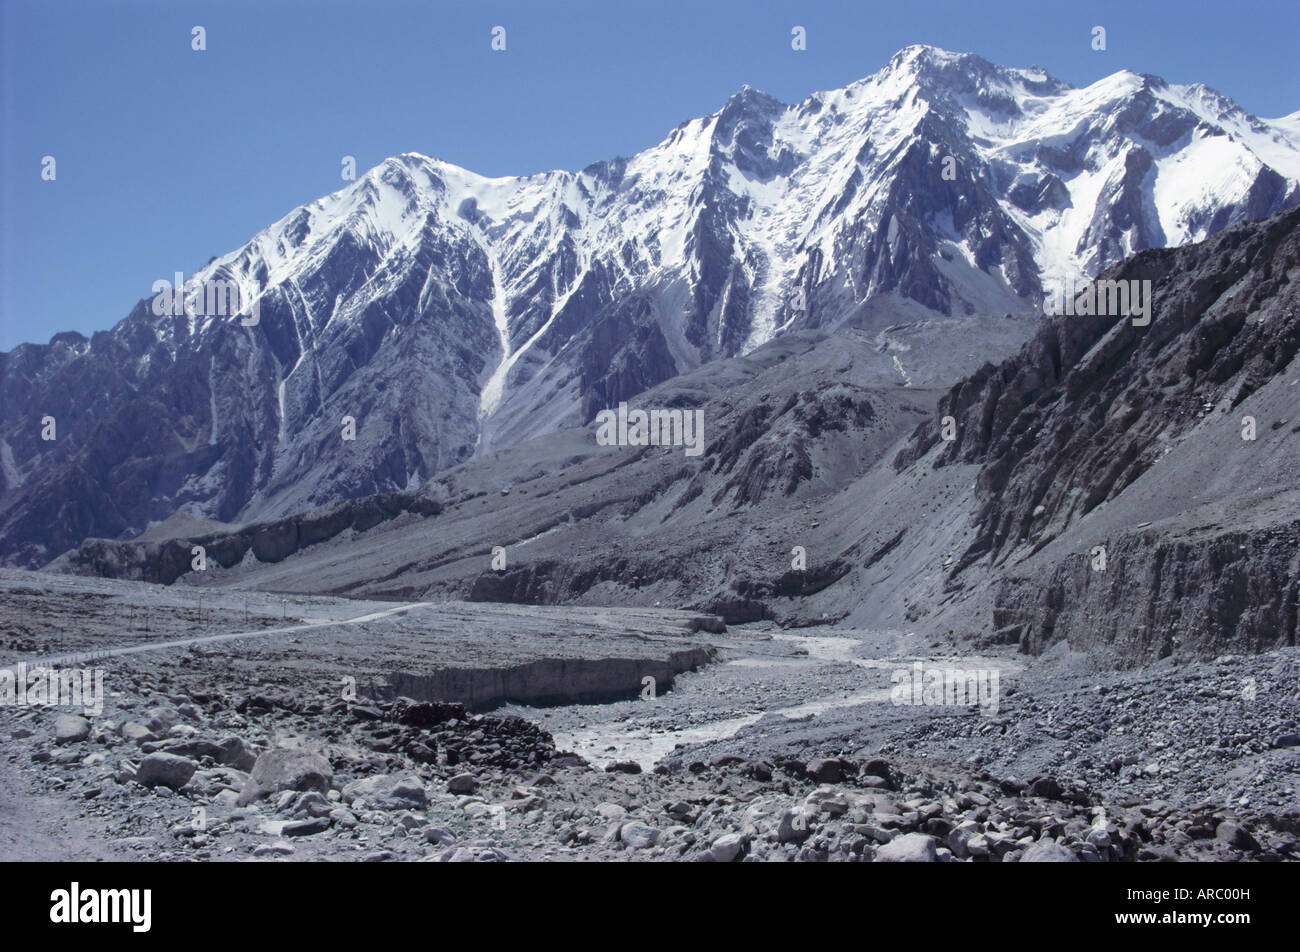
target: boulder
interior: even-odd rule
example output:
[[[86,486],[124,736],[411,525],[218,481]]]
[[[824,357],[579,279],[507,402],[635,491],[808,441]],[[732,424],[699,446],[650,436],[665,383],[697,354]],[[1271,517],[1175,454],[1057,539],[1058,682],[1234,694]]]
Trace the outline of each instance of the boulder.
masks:
[[[1073,851],[1052,840],[1045,840],[1032,844],[1021,857],[1020,862],[1079,862]]]
[[[807,763],[805,770],[809,778],[821,783],[839,783],[854,772],[852,763],[840,758],[815,758]]]
[[[619,830],[619,840],[629,848],[634,850],[645,849],[657,845],[661,836],[661,831],[657,829],[636,821],[632,821],[622,825]]]
[[[463,773],[452,777],[448,782],[448,791],[453,794],[462,795],[469,795],[476,792],[478,788],[478,782],[471,774]]]
[[[145,711],[146,727],[156,734],[164,734],[182,720],[179,713],[174,707],[166,706],[156,706]]]
[[[118,735],[124,739],[139,745],[156,739],[156,735],[145,725],[135,721],[126,721],[118,729]]]
[[[1260,846],[1257,840],[1246,830],[1238,824],[1230,821],[1224,821],[1217,827],[1216,838],[1235,850],[1254,852],[1259,851]]]
[[[257,758],[255,753],[243,739],[233,734],[224,738],[218,742],[219,754],[215,759],[221,764],[232,767],[245,772],[251,772],[254,768]]]
[[[176,790],[184,786],[193,776],[197,768],[194,762],[182,756],[168,753],[151,753],[144,758],[135,774],[135,780],[146,787],[163,786]]]
[[[879,848],[875,858],[875,862],[937,862],[937,842],[934,837],[919,833],[909,833],[893,839]]]
[[[260,755],[256,760],[250,777],[239,797],[239,805],[244,806],[273,793],[289,790],[301,791],[314,790],[326,794],[333,786],[333,773],[329,762],[318,754],[300,748],[276,748]]]
[[[732,862],[738,859],[743,853],[745,844],[745,837],[737,833],[730,833],[719,836],[705,853],[704,860],[712,862]]]
[[[376,810],[401,810],[426,807],[428,803],[428,795],[421,780],[413,774],[376,775],[347,784],[342,791],[344,801],[349,803],[360,798]]]
[[[69,714],[62,714],[57,717],[54,726],[55,740],[56,744],[63,744],[79,742],[84,740],[89,736],[91,728],[90,722],[82,716]]]
[[[329,816],[287,823],[281,829],[281,835],[285,837],[296,837],[313,835],[321,833],[329,829],[331,822]]]
[[[812,822],[816,812],[815,808],[810,808],[804,805],[784,811],[779,820],[777,834],[779,842],[786,843],[807,838],[811,831]]]

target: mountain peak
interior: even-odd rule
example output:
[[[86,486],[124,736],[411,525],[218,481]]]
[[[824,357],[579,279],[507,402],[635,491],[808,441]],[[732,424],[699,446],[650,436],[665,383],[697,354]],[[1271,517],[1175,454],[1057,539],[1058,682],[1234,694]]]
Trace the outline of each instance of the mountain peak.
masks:
[[[1078,90],[1038,69],[999,67],[978,56],[921,44],[904,47],[874,76],[789,106],[746,84],[715,113],[685,122],[658,144],[632,157],[589,166],[587,172],[489,177],[412,151],[399,154],[335,192],[291,212],[187,281],[196,304],[200,285],[232,282],[259,302],[258,322],[245,325],[219,305],[182,319],[141,304],[118,327],[88,342],[29,347],[21,374],[0,375],[0,455],[13,454],[0,470],[0,558],[39,565],[83,539],[137,531],[183,507],[225,523],[277,516],[335,498],[406,489],[474,455],[577,424],[690,368],[753,351],[775,338],[806,330],[829,330],[883,311],[950,317],[1034,311],[1061,276],[1090,275],[1142,248],[1187,244],[1239,221],[1300,204],[1300,134],[1295,117],[1266,125],[1203,87],[1171,86],[1125,71]],[[30,406],[60,406],[61,456],[54,462],[30,436]],[[55,525],[65,488],[94,478],[93,506]],[[338,420],[350,415],[370,452],[335,454]],[[123,468],[118,433],[158,449]],[[139,436],[145,406],[172,437]],[[114,414],[91,419],[71,408],[111,406]],[[173,447],[195,447],[178,464]]]
[[[729,97],[722,112],[756,108],[767,110],[774,108],[786,108],[784,103],[762,90],[747,84],[743,84],[738,91]]]
[[[995,69],[995,65],[973,53],[961,53],[926,44],[914,44],[903,48],[892,57],[884,70],[890,72],[901,70],[915,72],[939,69],[943,70],[955,67],[966,69],[974,67],[982,71]]]

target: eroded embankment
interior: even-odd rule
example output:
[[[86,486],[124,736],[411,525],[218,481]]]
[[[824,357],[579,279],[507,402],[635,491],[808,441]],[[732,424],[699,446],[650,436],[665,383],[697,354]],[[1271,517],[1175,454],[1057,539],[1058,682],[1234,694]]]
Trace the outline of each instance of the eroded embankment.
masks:
[[[1105,571],[1094,570],[1089,558],[1079,555],[1065,559],[1047,575],[1004,579],[997,590],[993,621],[1003,639],[1035,655],[1063,640],[1074,650],[1109,655],[1113,664],[1131,668],[1170,656],[1204,660],[1225,653],[1251,654],[1297,644],[1300,604],[1300,521],[1262,530],[1225,532],[1199,539],[1162,540],[1156,535],[1131,534],[1111,545]]]
[[[675,676],[684,671],[692,671],[715,660],[717,653],[713,647],[696,647],[670,653],[667,658],[543,659],[510,667],[440,668],[427,673],[395,672],[389,675],[389,683],[394,696],[404,696],[420,701],[460,702],[472,710],[482,710],[509,702],[534,705],[599,703],[636,697],[645,689],[644,678],[654,678],[654,691],[661,692],[670,687]]]
[[[206,560],[228,569],[239,565],[249,553],[260,563],[277,563],[307,547],[332,539],[346,530],[362,532],[408,513],[426,518],[440,514],[442,505],[417,493],[382,493],[354,500],[341,500],[317,509],[271,521],[252,524],[231,532],[217,532],[161,541],[135,541],[88,538],[47,567],[67,573],[156,583],[169,585],[192,570],[192,546],[204,546]]]

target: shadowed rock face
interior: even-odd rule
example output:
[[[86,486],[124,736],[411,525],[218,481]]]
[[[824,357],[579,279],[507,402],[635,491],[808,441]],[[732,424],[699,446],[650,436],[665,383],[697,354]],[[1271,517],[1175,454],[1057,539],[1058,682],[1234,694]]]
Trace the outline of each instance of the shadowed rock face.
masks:
[[[996,585],[994,625],[1001,638],[1036,653],[1059,641],[1104,651],[1122,665],[1140,664],[1176,653],[1205,656],[1228,651],[1248,652],[1296,643],[1300,530],[1294,507],[1300,488],[1294,469],[1300,430],[1294,372],[1300,345],[1300,212],[1293,210],[1185,249],[1144,252],[1108,272],[1105,277],[1153,281],[1154,308],[1150,327],[1137,327],[1124,318],[1064,317],[1049,322],[1014,358],[969,377],[942,398],[937,413],[956,420],[956,438],[940,447],[937,424],[922,424],[894,462],[900,474],[930,458],[936,468],[963,463],[979,465],[974,490],[974,539],[948,573],[952,585],[976,565],[1001,576]],[[1105,548],[1103,564],[1095,561],[1094,546]]]
[[[954,417],[957,437],[944,446],[935,466],[957,462],[982,464],[977,485],[979,534],[952,574],[988,555],[996,561],[1011,547],[1027,543],[1040,546],[1073,522],[1121,492],[1158,462],[1165,448],[1200,424],[1207,401],[1233,410],[1290,364],[1300,347],[1300,292],[1291,275],[1300,262],[1300,211],[1291,211],[1255,228],[1238,228],[1194,248],[1144,252],[1101,276],[1117,280],[1148,280],[1153,283],[1154,311],[1150,327],[1137,327],[1126,317],[1060,317],[1047,324],[1015,357],[996,368],[988,366],[940,399],[937,415]],[[895,462],[901,470],[940,443],[938,428],[925,423]]]
[[[277,563],[301,549],[329,540],[347,530],[362,532],[407,513],[420,517],[435,516],[441,509],[435,501],[412,494],[392,493],[345,501],[276,521],[251,525],[235,532],[213,532],[154,542],[116,542],[91,538],[56,562],[53,567],[66,572],[168,584],[193,571],[193,546],[203,546],[205,559],[225,569],[240,564],[249,554],[260,563]]]
[[[1175,655],[1211,657],[1224,653],[1249,654],[1295,644],[1300,636],[1297,614],[1300,603],[1300,519],[1257,532],[1227,532],[1190,539],[1162,539],[1158,533],[1137,533],[1119,539],[1107,553],[1107,570],[1094,571],[1086,554],[1068,557],[1051,570],[1030,578],[1004,577],[998,586],[993,621],[1009,642],[1019,643],[1025,651],[1038,654],[1059,641],[1108,655],[1117,666],[1134,667]]]

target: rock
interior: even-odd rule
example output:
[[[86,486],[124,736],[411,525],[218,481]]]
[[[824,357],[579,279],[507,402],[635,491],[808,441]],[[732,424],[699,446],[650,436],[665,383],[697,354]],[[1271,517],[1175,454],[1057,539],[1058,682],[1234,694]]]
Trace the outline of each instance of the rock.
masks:
[[[599,803],[594,807],[594,811],[603,818],[610,821],[623,819],[627,814],[626,809],[620,805],[612,803],[606,801]]]
[[[875,776],[884,780],[888,781],[891,775],[889,763],[885,760],[881,759],[872,759],[863,766],[862,773],[866,775]]]
[[[838,817],[847,813],[850,807],[849,800],[829,789],[819,789],[805,798],[805,805],[827,814],[832,817]]]
[[[875,862],[938,862],[937,841],[931,836],[918,833],[909,833],[893,839],[879,848],[875,858]]]
[[[1050,799],[1060,799],[1064,791],[1057,780],[1051,777],[1042,777],[1034,779],[1030,784],[1028,790],[1029,796]]]
[[[290,790],[302,791],[313,790],[323,793],[327,793],[333,783],[333,772],[328,761],[318,754],[299,748],[276,748],[257,756],[251,775],[240,796],[239,805],[244,806],[273,793]]]
[[[333,825],[345,829],[350,829],[358,826],[358,821],[355,815],[345,808],[337,807],[330,812],[329,817]]]
[[[665,812],[673,818],[682,822],[691,822],[695,814],[693,806],[689,803],[683,800],[679,800],[665,805]]]
[[[136,771],[135,780],[146,787],[162,786],[175,790],[184,786],[193,777],[198,765],[184,757],[166,753],[152,753],[145,757]]]
[[[144,753],[162,752],[176,754],[196,761],[206,757],[215,760],[220,754],[220,748],[214,743],[210,741],[191,739],[173,739],[161,743],[157,742],[151,742],[140,745]]]
[[[1112,846],[1110,834],[1106,829],[1100,828],[1089,830],[1086,836],[1086,841],[1093,846],[1101,853],[1107,850]]]
[[[588,763],[586,759],[575,753],[569,752],[563,752],[551,758],[549,765],[552,769],[567,768],[575,768],[586,767]]]
[[[506,853],[490,844],[475,843],[448,849],[438,856],[438,861],[443,862],[507,862],[511,859]]]
[[[635,775],[642,773],[642,768],[639,763],[632,761],[617,761],[606,765],[605,772],[610,773],[616,772]]]
[[[428,795],[421,780],[413,774],[397,774],[370,777],[349,783],[342,791],[344,800],[351,802],[359,798],[364,800],[374,808],[380,810],[400,810],[425,807],[428,803]]]
[[[805,769],[809,778],[821,783],[839,783],[852,772],[852,763],[839,758],[817,758],[808,762]]]
[[[246,742],[238,736],[230,735],[217,742],[218,754],[214,759],[219,763],[246,772],[252,772],[256,763],[256,755]]]
[[[1300,733],[1287,733],[1279,736],[1274,740],[1273,745],[1276,748],[1287,748],[1300,746]]]
[[[737,833],[729,833],[718,837],[709,848],[704,857],[708,862],[732,862],[739,858],[744,851],[745,837]]]
[[[1231,848],[1241,851],[1256,852],[1260,850],[1260,846],[1256,839],[1244,828],[1238,824],[1231,821],[1225,821],[1220,823],[1216,831],[1216,838]]]
[[[191,722],[196,722],[202,720],[202,713],[194,704],[187,701],[176,702],[173,698],[174,703],[178,703],[177,710],[181,717]]]
[[[657,845],[662,834],[660,830],[636,821],[632,821],[622,825],[619,830],[619,840],[631,849],[636,850],[648,848]]]
[[[415,702],[408,699],[398,699],[396,710],[396,720],[401,724],[423,728],[435,727],[452,720],[464,720],[467,716],[467,712],[463,705],[458,703],[426,702]]]
[[[779,842],[787,843],[807,838],[810,833],[814,811],[802,805],[793,809],[784,811],[779,820],[777,833]]]
[[[542,797],[534,795],[529,795],[524,797],[512,800],[506,805],[506,809],[512,812],[525,813],[534,810],[543,809],[545,805],[545,801]]]
[[[118,729],[119,736],[138,745],[155,740],[156,736],[146,725],[133,721],[126,721]]]
[[[63,744],[79,742],[84,740],[89,736],[91,728],[90,722],[82,716],[69,714],[62,714],[57,717],[54,726],[55,740],[56,744]]]
[[[426,841],[434,845],[449,845],[455,842],[456,837],[451,831],[444,827],[430,826],[423,831],[423,835]]]
[[[146,727],[156,734],[164,734],[180,721],[180,713],[173,708],[165,706],[156,706],[145,711]]]
[[[1020,858],[1020,862],[1079,862],[1078,858],[1073,851],[1052,840],[1044,840],[1033,844],[1026,850]]]
[[[398,825],[403,829],[409,832],[420,828],[424,825],[425,821],[421,815],[411,811],[404,811],[398,815]]]
[[[377,721],[383,719],[383,714],[380,709],[371,705],[355,704],[350,708],[350,713],[355,719],[365,721]]]
[[[307,791],[294,798],[291,809],[292,814],[297,817],[327,817],[335,807],[333,803],[317,791]]]
[[[309,836],[324,832],[330,828],[330,820],[328,816],[287,823],[281,830],[281,835],[287,837]]]
[[[418,740],[407,745],[406,752],[412,759],[418,763],[423,763],[428,764],[437,762],[437,750]]]
[[[292,855],[295,851],[294,847],[289,843],[282,841],[277,841],[269,844],[260,844],[254,847],[252,851],[252,855],[259,858],[263,857],[282,856]]]
[[[453,794],[462,795],[469,795],[475,793],[479,786],[477,781],[471,774],[463,773],[452,777],[448,782],[448,791]]]

